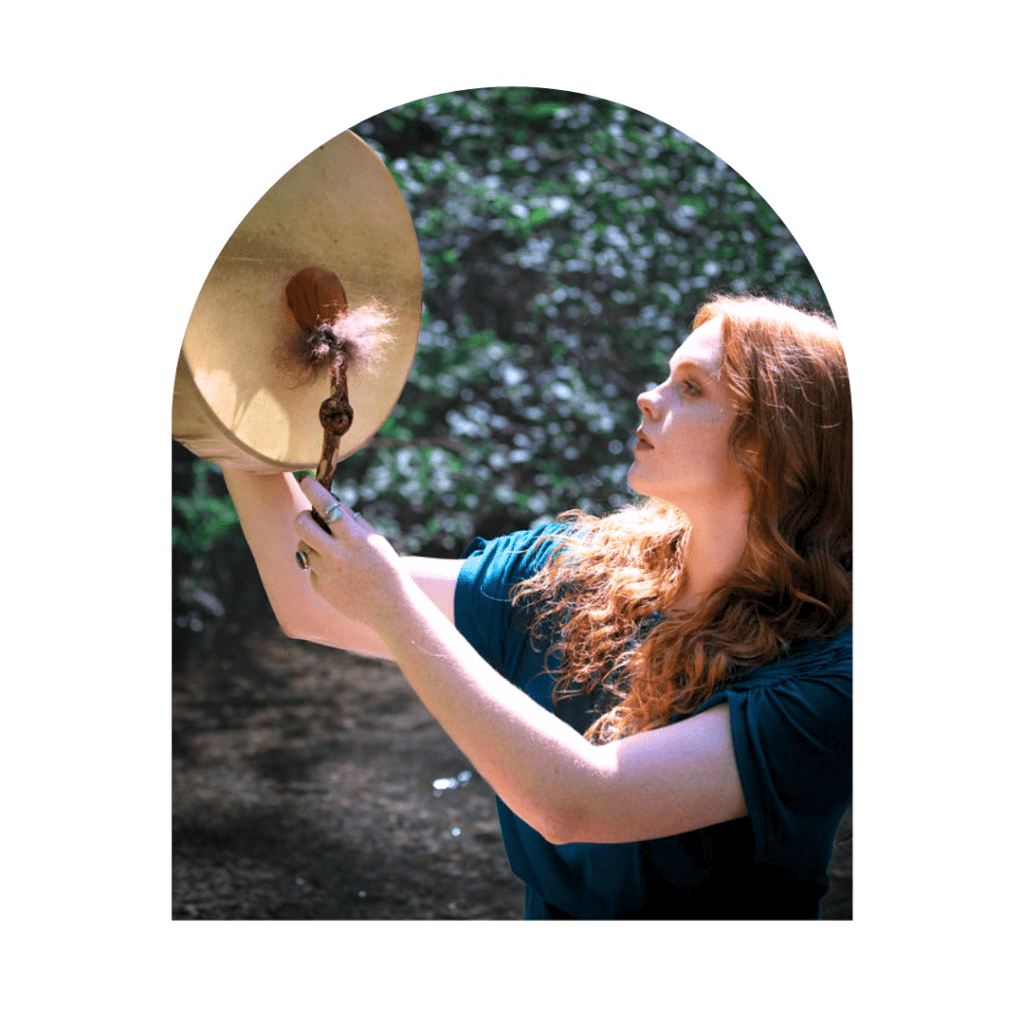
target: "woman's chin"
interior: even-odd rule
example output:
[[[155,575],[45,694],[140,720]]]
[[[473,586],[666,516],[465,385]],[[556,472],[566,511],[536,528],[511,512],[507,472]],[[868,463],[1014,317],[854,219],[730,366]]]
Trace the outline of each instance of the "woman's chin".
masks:
[[[627,474],[626,482],[630,489],[639,496],[648,497],[656,497],[644,484],[636,462],[634,462]]]

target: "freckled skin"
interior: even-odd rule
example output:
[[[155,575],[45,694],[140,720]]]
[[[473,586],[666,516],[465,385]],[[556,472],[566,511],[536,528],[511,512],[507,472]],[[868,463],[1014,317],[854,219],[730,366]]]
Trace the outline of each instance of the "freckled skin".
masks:
[[[670,376],[659,386],[639,396],[637,402],[643,416],[641,431],[651,445],[638,441],[627,481],[635,492],[669,501],[688,513],[719,508],[725,511],[742,506],[748,489],[728,450],[728,435],[736,414],[735,405],[720,377],[723,354],[720,320],[712,320],[693,331],[670,360]]]

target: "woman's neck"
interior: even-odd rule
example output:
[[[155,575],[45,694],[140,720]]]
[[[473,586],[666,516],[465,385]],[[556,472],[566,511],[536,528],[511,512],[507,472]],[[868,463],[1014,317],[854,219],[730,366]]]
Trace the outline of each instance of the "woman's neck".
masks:
[[[677,610],[693,610],[735,569],[746,547],[749,513],[744,510],[721,510],[696,520],[688,513],[691,526],[685,549],[686,569],[686,588],[671,602],[670,607]]]

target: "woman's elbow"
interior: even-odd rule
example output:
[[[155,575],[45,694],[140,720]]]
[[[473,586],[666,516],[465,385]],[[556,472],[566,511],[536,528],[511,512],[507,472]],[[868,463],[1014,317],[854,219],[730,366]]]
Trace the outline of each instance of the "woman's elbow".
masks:
[[[544,827],[537,830],[545,840],[549,844],[557,846],[581,841],[572,830],[566,829],[557,825],[556,827]]]
[[[319,639],[323,632],[324,621],[322,615],[318,615],[307,595],[288,589],[267,587],[266,591],[271,609],[283,634],[289,639],[314,642],[324,642]]]
[[[278,625],[285,637],[291,640],[306,642],[336,648],[347,649],[345,645],[332,638],[327,638],[311,624],[309,620],[293,615],[279,613],[275,612]]]
[[[570,831],[565,828],[564,824],[550,818],[542,818],[537,815],[531,815],[532,820],[524,819],[545,841],[552,845],[562,845],[575,841],[571,836]]]
[[[380,639],[368,631],[356,629],[340,620],[338,623],[328,624],[294,615],[282,614],[275,610],[275,615],[281,631],[288,639],[310,643],[351,653],[361,657],[389,661],[393,661],[393,657]]]
[[[588,838],[590,831],[587,826],[586,817],[579,808],[567,805],[549,805],[532,809],[528,823],[551,845],[562,845],[570,843],[593,841]]]
[[[278,625],[282,632],[288,639],[304,641],[309,639],[305,632],[290,620],[278,614],[276,617]]]
[[[593,747],[588,744],[586,749],[587,763],[563,774],[561,784],[547,784],[541,794],[535,794],[535,799],[524,818],[545,840],[553,845],[587,842],[608,842],[607,808],[610,795],[609,784],[615,765],[603,747]]]
[[[606,831],[581,818],[574,818],[548,822],[543,828],[538,830],[545,840],[553,845],[563,845],[571,843],[605,843],[613,840],[607,838]]]
[[[308,641],[313,639],[307,621],[289,605],[278,601],[271,600],[270,604],[280,629],[288,639]]]

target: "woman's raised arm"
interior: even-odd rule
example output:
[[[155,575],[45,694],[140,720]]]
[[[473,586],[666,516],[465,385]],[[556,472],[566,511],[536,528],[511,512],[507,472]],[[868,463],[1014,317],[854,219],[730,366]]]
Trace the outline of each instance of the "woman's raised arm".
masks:
[[[268,597],[281,628],[289,637],[311,641],[365,655],[391,660],[391,654],[379,636],[365,625],[344,616],[320,597],[311,586],[308,573],[300,569],[295,558],[296,545],[295,519],[300,512],[309,510],[310,504],[291,474],[267,475],[224,469],[223,475]],[[449,620],[453,621],[455,584],[462,560],[406,557],[401,560],[419,587]]]
[[[366,523],[345,513],[329,539],[308,513],[298,518],[295,529],[309,550],[311,580],[327,602],[375,625],[409,684],[432,715],[504,802],[551,843],[589,842],[604,843],[631,842],[669,836],[745,816],[747,811],[733,747],[728,706],[721,705],[680,722],[597,746],[497,673],[423,595],[385,539]],[[314,480],[303,483],[322,513],[329,497]]]

